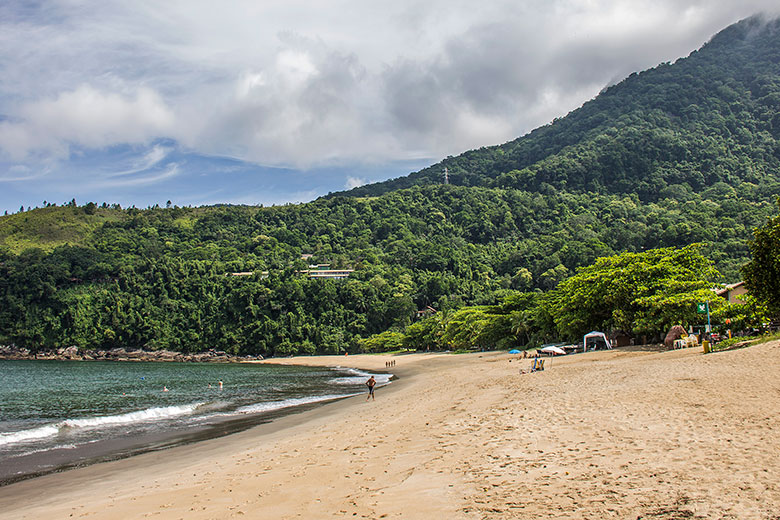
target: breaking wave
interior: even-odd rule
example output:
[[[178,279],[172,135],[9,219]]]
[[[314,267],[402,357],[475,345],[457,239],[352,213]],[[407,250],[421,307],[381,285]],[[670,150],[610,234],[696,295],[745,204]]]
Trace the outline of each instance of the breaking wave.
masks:
[[[150,422],[164,420],[193,414],[206,403],[196,403],[192,404],[164,407],[156,407],[117,415],[70,419],[56,423],[16,432],[0,433],[0,446],[54,437],[71,431],[117,425]]]

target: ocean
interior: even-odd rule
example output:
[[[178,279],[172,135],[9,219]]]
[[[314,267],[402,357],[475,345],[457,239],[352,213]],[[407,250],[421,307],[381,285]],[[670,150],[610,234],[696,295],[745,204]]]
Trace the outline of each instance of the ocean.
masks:
[[[0,361],[0,485],[53,471],[127,456],[236,432],[285,414],[297,412],[325,402],[365,392],[365,382],[370,373],[348,368],[325,368],[256,364],[227,364],[148,362]],[[392,376],[388,374],[374,374],[379,385],[387,384]]]

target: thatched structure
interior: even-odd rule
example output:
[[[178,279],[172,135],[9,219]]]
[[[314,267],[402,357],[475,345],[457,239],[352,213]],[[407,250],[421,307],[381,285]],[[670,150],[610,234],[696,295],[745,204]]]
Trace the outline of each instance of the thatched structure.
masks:
[[[684,328],[679,325],[674,325],[669,331],[665,337],[664,344],[667,349],[672,349],[674,346],[674,341],[683,337],[687,334]]]

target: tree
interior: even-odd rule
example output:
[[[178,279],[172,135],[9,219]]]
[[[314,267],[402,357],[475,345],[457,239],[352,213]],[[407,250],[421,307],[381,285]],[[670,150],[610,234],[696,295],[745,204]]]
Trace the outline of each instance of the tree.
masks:
[[[776,317],[780,316],[780,216],[774,216],[765,225],[754,230],[753,236],[748,245],[751,253],[751,259],[742,269],[746,285],[750,294],[766,306],[771,316]]]
[[[403,334],[399,332],[388,330],[368,338],[360,340],[359,344],[361,352],[387,352],[399,350],[402,346]]]
[[[442,343],[456,349],[485,348],[502,348],[507,344],[511,344],[513,336],[509,317],[500,308],[488,306],[469,307],[456,311],[448,319],[441,337]]]
[[[754,296],[747,294],[740,297],[744,302],[738,303],[727,303],[712,313],[712,320],[721,325],[716,329],[724,332],[729,329],[733,331],[743,331],[753,329],[762,329],[767,320],[768,312],[766,306],[758,302]]]
[[[559,332],[572,340],[593,329],[620,330],[631,333],[657,335],[673,324],[689,325],[700,320],[696,313],[696,302],[711,301],[711,307],[717,307],[720,302],[714,298],[712,287],[719,274],[710,260],[701,255],[698,244],[680,248],[657,249],[641,253],[627,253],[598,259],[594,264],[580,270],[577,274],[561,283],[549,296],[548,301],[551,315]]]
[[[412,350],[438,350],[445,347],[440,341],[445,329],[445,313],[442,312],[421,320],[415,322],[408,326],[405,331],[402,344],[404,348]]]

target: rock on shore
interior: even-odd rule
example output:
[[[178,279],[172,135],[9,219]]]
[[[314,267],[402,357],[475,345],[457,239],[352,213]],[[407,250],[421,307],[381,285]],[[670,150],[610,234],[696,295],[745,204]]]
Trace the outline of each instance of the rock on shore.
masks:
[[[212,349],[205,352],[195,353],[184,353],[165,350],[151,351],[136,349],[115,348],[108,350],[82,350],[75,346],[56,349],[35,351],[22,347],[0,345],[0,359],[13,360],[84,360],[113,361],[163,361],[186,362],[220,362],[224,363],[252,361],[263,359],[262,356],[237,356]]]

